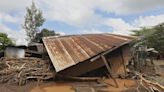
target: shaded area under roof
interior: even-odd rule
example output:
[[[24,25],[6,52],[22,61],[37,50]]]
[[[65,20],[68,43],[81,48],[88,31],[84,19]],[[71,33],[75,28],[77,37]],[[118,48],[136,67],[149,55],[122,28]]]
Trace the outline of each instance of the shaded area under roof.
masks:
[[[99,54],[114,47],[118,46],[123,43],[128,42],[134,39],[133,37],[116,35],[112,34],[84,34],[82,35],[62,36],[60,37],[47,37],[43,38],[43,42],[46,48],[52,62],[56,70],[56,72],[58,72],[65,69],[69,67],[77,64],[95,56],[98,54]]]

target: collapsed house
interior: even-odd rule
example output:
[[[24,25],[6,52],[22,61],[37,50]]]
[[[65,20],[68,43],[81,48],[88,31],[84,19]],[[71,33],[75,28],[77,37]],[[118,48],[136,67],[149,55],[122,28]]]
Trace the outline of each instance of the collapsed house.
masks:
[[[0,69],[1,69],[0,73],[1,77],[0,83],[3,82],[9,82],[11,81],[15,83],[23,84],[28,80],[32,79],[43,80],[51,79],[55,77],[65,79],[60,76],[65,76],[65,78],[74,78],[78,76],[82,76],[84,78],[85,76],[95,78],[92,76],[99,77],[98,75],[104,76],[104,74],[111,78],[126,74],[126,66],[128,62],[130,54],[129,45],[133,40],[134,39],[133,37],[123,36],[111,34],[84,34],[82,35],[75,35],[54,37],[47,37],[43,38],[43,44],[40,43],[34,44],[29,45],[28,47],[24,46],[11,46],[6,48],[5,53],[5,57],[1,57]]]
[[[47,51],[53,65],[55,69],[56,73],[67,76],[79,76],[87,73],[101,68],[105,66],[105,67],[112,76],[126,75],[126,64],[127,64],[130,57],[130,48],[129,44],[135,39],[133,37],[110,34],[105,33],[107,34],[93,34],[73,35],[68,36],[52,37],[44,37],[43,39],[43,43]]]

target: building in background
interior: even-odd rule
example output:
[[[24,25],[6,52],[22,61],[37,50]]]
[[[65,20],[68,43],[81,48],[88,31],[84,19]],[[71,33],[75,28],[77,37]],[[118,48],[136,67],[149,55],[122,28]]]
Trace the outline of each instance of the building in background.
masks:
[[[5,53],[5,57],[10,58],[24,58],[25,56],[25,52],[26,46],[10,46],[6,47],[6,48],[4,52]]]

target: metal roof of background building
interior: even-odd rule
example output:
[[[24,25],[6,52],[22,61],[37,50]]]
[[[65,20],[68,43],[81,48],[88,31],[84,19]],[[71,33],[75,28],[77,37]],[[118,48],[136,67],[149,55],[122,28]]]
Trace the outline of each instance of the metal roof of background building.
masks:
[[[43,42],[45,46],[51,60],[56,70],[56,72],[58,72],[65,69],[69,67],[77,64],[80,62],[82,62],[96,55],[112,48],[121,44],[125,42],[132,41],[130,40],[134,39],[133,37],[125,36],[110,34],[85,34],[81,35],[64,36],[58,37],[47,37],[43,38]]]

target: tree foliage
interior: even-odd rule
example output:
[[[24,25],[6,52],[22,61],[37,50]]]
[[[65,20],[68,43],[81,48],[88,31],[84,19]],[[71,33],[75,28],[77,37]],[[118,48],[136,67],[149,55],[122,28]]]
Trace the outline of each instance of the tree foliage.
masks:
[[[38,28],[44,23],[45,19],[43,18],[41,10],[36,7],[34,2],[31,3],[33,4],[29,7],[27,7],[27,12],[24,18],[25,18],[25,19],[23,27],[26,31],[28,37],[29,37],[28,39],[31,43],[32,39],[34,39],[36,34],[39,29]]]
[[[13,41],[9,38],[8,38],[7,34],[3,33],[0,33],[0,51],[5,49],[6,46],[9,46],[14,45]]]
[[[40,31],[42,32],[37,33],[34,40],[32,41],[35,42],[40,42],[42,39],[42,37],[52,36],[56,36],[61,35],[57,33],[53,30],[49,30],[45,28]]]
[[[137,36],[139,36],[141,39],[139,42],[143,45],[147,46],[149,48],[154,48],[158,51],[160,52],[158,53],[164,54],[164,23],[162,23],[160,24],[155,26],[151,28],[145,28],[147,27],[142,28],[139,30],[134,30],[132,35]]]

